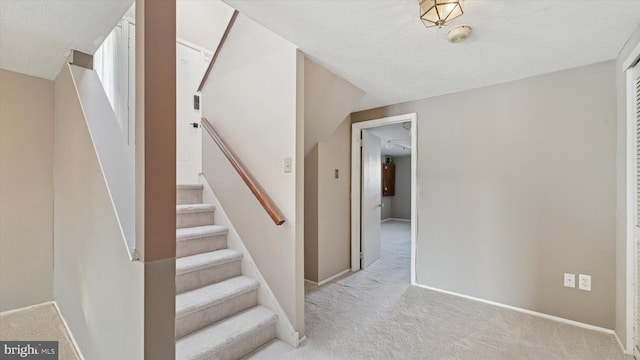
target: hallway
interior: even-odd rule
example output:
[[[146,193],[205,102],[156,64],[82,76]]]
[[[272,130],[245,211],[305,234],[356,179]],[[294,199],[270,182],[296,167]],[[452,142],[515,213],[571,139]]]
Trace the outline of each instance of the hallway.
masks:
[[[470,359],[510,360],[515,359],[565,360],[570,359],[616,360],[629,359],[623,355],[613,336],[576,327],[502,308],[409,285],[410,267],[410,226],[409,222],[390,221],[382,223],[382,258],[365,270],[353,273],[321,287],[308,286],[306,292],[306,316],[307,342],[295,350],[281,343],[273,343],[249,359],[355,360],[360,359]]]

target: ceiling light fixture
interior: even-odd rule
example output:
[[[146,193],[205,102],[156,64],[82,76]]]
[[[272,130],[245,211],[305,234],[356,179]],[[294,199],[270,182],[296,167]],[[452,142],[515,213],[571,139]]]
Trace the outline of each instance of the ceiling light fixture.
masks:
[[[403,142],[407,140],[405,139],[390,139],[385,142],[385,148],[387,149],[391,149],[395,146],[402,148],[404,150],[410,150],[411,146],[398,142]]]
[[[449,42],[454,43],[458,43],[462,42],[466,40],[470,37],[472,30],[471,26],[465,25],[459,25],[449,30],[447,37]]]
[[[462,15],[463,11],[459,0],[420,0],[420,18],[426,27],[433,27],[437,26],[439,28],[446,25],[456,18]]]

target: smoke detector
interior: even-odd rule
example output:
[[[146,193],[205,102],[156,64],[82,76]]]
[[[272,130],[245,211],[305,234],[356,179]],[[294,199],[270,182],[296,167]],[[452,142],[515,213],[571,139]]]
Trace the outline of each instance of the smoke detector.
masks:
[[[460,25],[449,30],[447,37],[449,42],[454,43],[459,43],[464,41],[468,39],[471,34],[472,30],[471,26],[465,25]]]

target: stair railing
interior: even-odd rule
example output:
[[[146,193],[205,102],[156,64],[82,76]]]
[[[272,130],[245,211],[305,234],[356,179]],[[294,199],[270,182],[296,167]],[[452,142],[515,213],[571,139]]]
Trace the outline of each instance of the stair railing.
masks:
[[[198,88],[198,91],[201,92],[207,80],[215,62],[230,32],[230,31],[234,24],[239,13],[238,9],[234,11],[232,15],[220,41],[210,62]]]
[[[237,157],[225,142],[207,119],[203,117],[201,122],[203,126],[235,169],[276,225],[282,225],[285,221],[284,217],[278,208],[255,179]],[[239,13],[236,9],[231,17],[223,35],[219,43],[208,67],[197,91],[201,91],[207,81],[216,60],[235,22]]]
[[[201,120],[203,126],[235,169],[276,225],[282,225],[285,221],[284,217],[278,208],[251,174],[244,166],[207,119],[203,117]]]

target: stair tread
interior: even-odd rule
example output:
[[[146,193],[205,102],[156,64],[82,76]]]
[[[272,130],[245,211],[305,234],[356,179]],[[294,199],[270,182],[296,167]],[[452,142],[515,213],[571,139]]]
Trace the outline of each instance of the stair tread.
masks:
[[[203,185],[201,184],[177,184],[176,187],[178,189],[203,189]]]
[[[228,233],[228,229],[226,226],[218,225],[207,225],[201,226],[191,227],[176,229],[176,239],[177,241],[194,239],[209,236],[222,235]]]
[[[228,318],[183,337],[176,342],[176,359],[192,359],[201,358],[203,355],[223,349],[226,345],[245,338],[251,334],[253,330],[264,328],[277,320],[277,315],[269,309],[258,305]]]
[[[215,210],[215,206],[211,204],[183,204],[181,205],[176,205],[176,210],[177,214],[198,212],[213,211]]]
[[[260,287],[258,281],[252,278],[244,276],[239,276],[209,285],[180,294],[176,296],[176,318],[188,315],[198,311],[218,304],[233,297],[247,293]]]
[[[180,275],[194,271],[238,260],[242,257],[242,253],[238,251],[230,249],[223,249],[215,251],[209,252],[188,256],[176,259],[176,275]]]

